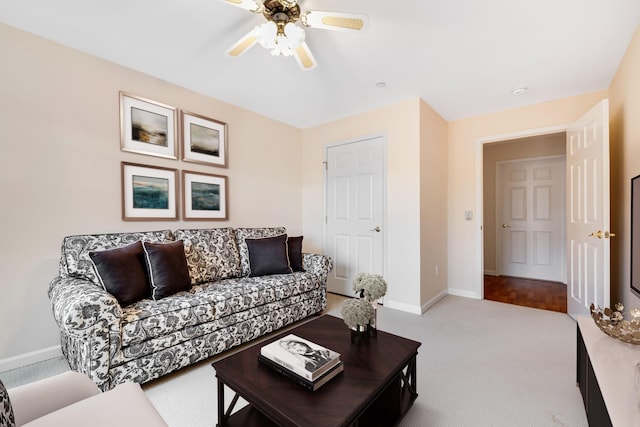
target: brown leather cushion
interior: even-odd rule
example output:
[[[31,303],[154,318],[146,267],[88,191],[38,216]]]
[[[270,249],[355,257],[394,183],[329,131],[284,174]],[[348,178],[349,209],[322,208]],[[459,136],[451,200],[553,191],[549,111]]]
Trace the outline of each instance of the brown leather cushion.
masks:
[[[139,241],[126,246],[109,250],[89,252],[89,256],[94,266],[95,271],[102,286],[117,299],[122,306],[126,306],[150,296],[150,291],[146,268],[142,243]]]
[[[249,277],[278,274],[286,274],[292,272],[287,253],[287,235],[285,234],[279,236],[256,239],[245,239],[249,256],[250,272]]]
[[[184,249],[184,245],[182,240],[169,243],[156,243],[144,242],[143,246],[150,278],[152,298],[158,300],[181,291],[188,291],[191,287],[191,281]]]
[[[289,262],[290,266],[294,272],[301,271],[305,271],[303,267],[302,244],[303,236],[297,236],[295,237],[288,237],[287,244],[288,248],[288,252]]]

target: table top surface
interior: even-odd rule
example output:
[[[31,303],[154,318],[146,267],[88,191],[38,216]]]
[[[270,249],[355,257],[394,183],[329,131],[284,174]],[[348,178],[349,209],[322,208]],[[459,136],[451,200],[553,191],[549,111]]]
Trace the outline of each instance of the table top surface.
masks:
[[[285,424],[298,425],[342,425],[352,420],[388,385],[416,354],[421,343],[381,331],[367,343],[358,345],[351,343],[350,330],[340,318],[324,315],[212,364],[218,378],[238,393],[262,413]],[[345,370],[314,392],[307,390],[293,381],[258,362],[258,356],[261,347],[288,334],[293,334],[340,353]]]

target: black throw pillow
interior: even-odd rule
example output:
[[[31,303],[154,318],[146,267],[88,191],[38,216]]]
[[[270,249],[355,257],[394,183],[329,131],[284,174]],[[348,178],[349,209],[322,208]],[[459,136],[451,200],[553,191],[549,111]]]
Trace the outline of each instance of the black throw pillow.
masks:
[[[152,298],[156,301],[181,291],[188,291],[191,287],[191,282],[185,253],[183,240],[178,241],[169,243],[154,243],[144,242],[143,245],[146,259],[146,263],[150,278]]]
[[[298,236],[296,237],[288,237],[287,241],[289,262],[290,266],[294,272],[304,272],[303,263],[302,248],[302,244],[303,236]]]
[[[287,235],[284,234],[279,236],[256,239],[245,239],[249,255],[250,277],[278,274],[287,274],[292,272],[289,263],[287,247]]]
[[[145,263],[144,252],[141,241],[122,247],[108,250],[88,252],[90,259],[93,264],[96,274],[104,289],[113,295],[123,307],[148,297],[150,293]]]

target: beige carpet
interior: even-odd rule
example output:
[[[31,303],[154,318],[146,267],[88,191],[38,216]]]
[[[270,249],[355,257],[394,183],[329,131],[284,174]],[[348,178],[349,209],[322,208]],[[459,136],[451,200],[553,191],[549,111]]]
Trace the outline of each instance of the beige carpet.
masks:
[[[423,342],[417,358],[419,396],[400,426],[438,426],[463,427],[588,426],[575,375],[575,323],[568,315],[493,302],[448,296],[422,316],[413,315],[382,307],[377,315],[380,329]],[[212,426],[217,422],[216,383],[210,360],[144,386],[145,391],[170,425],[178,427]],[[342,298],[331,296],[329,313],[339,316]]]
[[[417,359],[417,382],[419,396],[400,426],[466,427],[588,426],[581,397],[576,384],[575,371],[576,323],[564,314],[493,302],[447,296],[422,316],[414,315],[381,307],[377,316],[380,329],[422,342]],[[144,385],[145,392],[171,427],[214,426],[217,422],[217,405],[215,373],[211,365],[213,358]],[[9,387],[65,370],[63,361],[52,361],[47,368],[37,365],[0,374]],[[343,298],[330,294],[328,313],[339,316]],[[226,393],[229,402],[231,393]]]

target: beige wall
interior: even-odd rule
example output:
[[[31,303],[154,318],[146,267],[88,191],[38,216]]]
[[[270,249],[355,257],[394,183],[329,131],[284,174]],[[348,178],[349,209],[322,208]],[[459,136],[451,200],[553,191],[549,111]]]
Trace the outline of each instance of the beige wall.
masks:
[[[420,229],[421,249],[421,294],[420,302],[423,310],[430,306],[447,293],[447,188],[445,184],[447,179],[447,151],[448,123],[427,104],[421,100],[420,109],[420,139],[420,173],[421,225]]]
[[[638,27],[609,89],[610,105],[610,131],[611,193],[611,230],[617,234],[611,241],[611,304],[620,301],[628,308],[640,306],[640,298],[630,292],[630,237],[631,233],[630,218],[630,179],[640,173],[640,27]]]
[[[387,222],[384,229],[388,252],[384,255],[388,263],[384,269],[388,284],[387,305],[413,312],[420,312],[420,196],[420,140],[419,99],[415,98],[391,106],[304,130],[302,151],[303,231],[305,236],[313,236],[313,242],[323,242],[324,227],[323,158],[326,144],[356,140],[373,135],[384,135],[386,145],[387,177],[387,201],[386,208]],[[322,251],[322,243],[312,249]]]
[[[480,233],[482,212],[477,212],[481,204],[476,195],[482,190],[479,174],[481,166],[479,145],[483,141],[506,139],[504,135],[514,135],[531,130],[563,126],[577,119],[599,101],[607,97],[607,90],[591,93],[520,108],[449,122],[448,185],[448,284],[450,293],[471,297],[480,297],[482,264],[477,261],[482,259],[481,237]],[[465,210],[474,210],[473,221],[466,221],[464,217]]]
[[[502,161],[560,155],[564,155],[566,151],[566,133],[560,133],[517,139],[501,142],[484,144],[483,149],[483,217],[484,257],[484,272],[492,275],[497,271],[496,258],[496,163]]]
[[[301,165],[300,130],[134,71],[39,38],[0,24],[0,56],[3,64],[0,68],[0,142],[2,150],[0,157],[0,223],[3,227],[3,243],[0,255],[0,365],[15,356],[36,352],[35,358],[59,345],[58,329],[53,320],[47,296],[48,284],[56,274],[62,238],[69,234],[205,227],[283,225],[294,235],[302,232]],[[228,124],[229,144],[228,153],[229,167],[224,169],[120,151],[118,94],[121,90],[220,120]],[[229,179],[229,221],[122,222],[121,217],[120,161],[125,161],[227,175]],[[317,235],[305,236],[305,245],[320,247]]]
[[[350,141],[373,135],[384,135],[386,144],[387,176],[387,192],[385,236],[387,242],[386,265],[384,271],[388,283],[387,306],[419,314],[440,297],[446,294],[447,282],[446,237],[446,188],[447,124],[438,114],[418,97],[380,109],[312,128],[303,131],[303,219],[304,235],[314,236],[314,242],[322,242],[324,233],[323,206],[323,157],[326,144]],[[435,266],[439,266],[439,275],[435,276]],[[322,251],[322,247],[314,247],[318,251]]]

